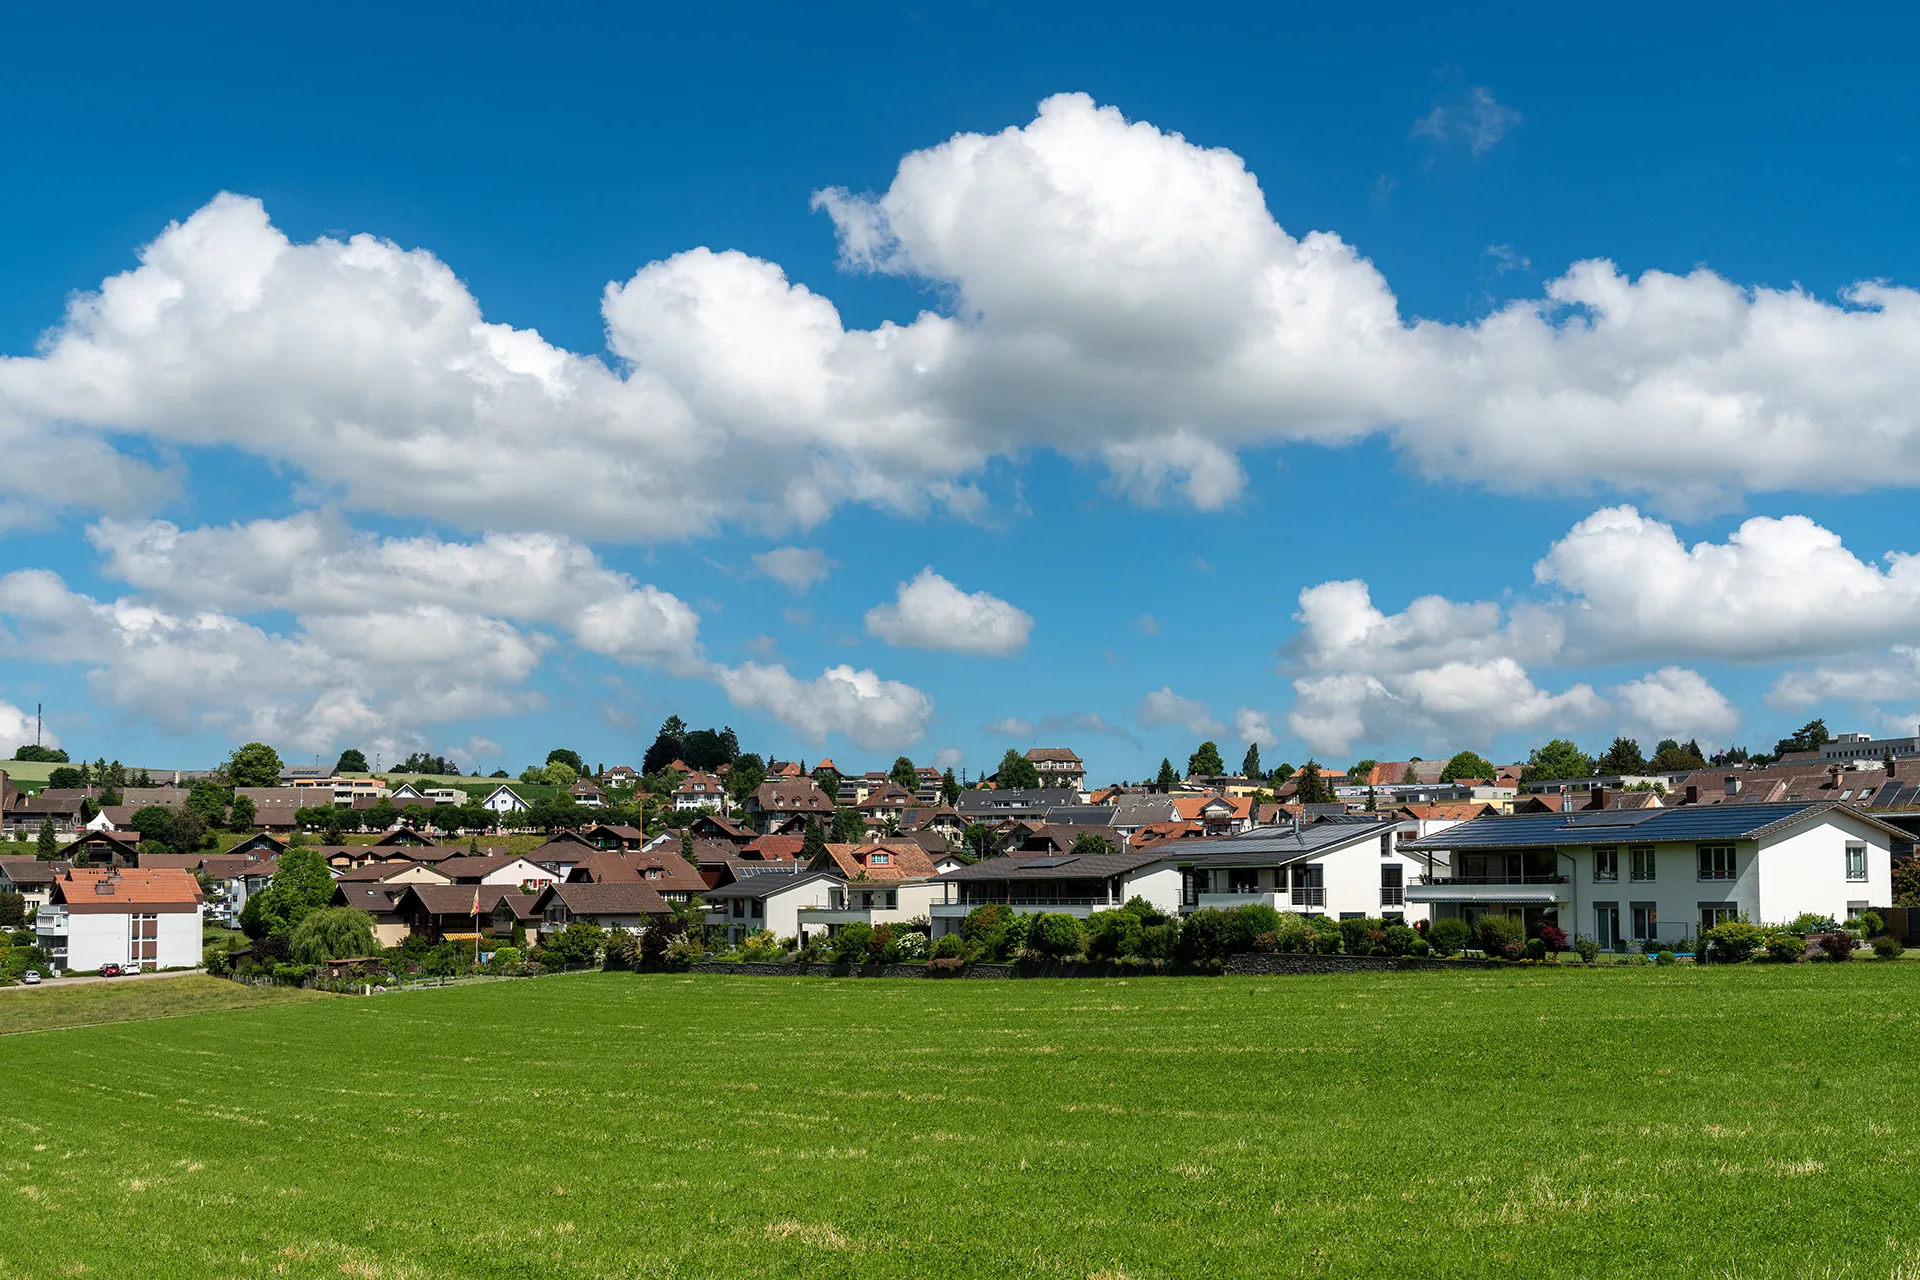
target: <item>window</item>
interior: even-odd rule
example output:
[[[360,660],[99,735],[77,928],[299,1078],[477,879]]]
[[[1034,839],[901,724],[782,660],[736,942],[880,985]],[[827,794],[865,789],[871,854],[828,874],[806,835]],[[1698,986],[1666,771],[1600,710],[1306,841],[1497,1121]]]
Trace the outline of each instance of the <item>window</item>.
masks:
[[[1735,845],[1703,845],[1698,847],[1699,879],[1703,881],[1729,881],[1736,879],[1736,866]]]
[[[898,904],[897,899],[897,891],[887,891],[884,896],[884,905],[886,909],[897,909]]]
[[[890,855],[883,853],[873,853],[869,859],[869,864],[877,866],[890,864]]]
[[[1731,903],[1700,903],[1700,926],[1703,931],[1711,929],[1720,924],[1739,921],[1738,911]]]
[[[1618,878],[1618,847],[1595,847],[1593,851],[1594,867],[1594,881],[1599,882],[1616,882]]]
[[[1651,882],[1655,880],[1656,861],[1654,846],[1633,846],[1629,848],[1630,872],[1631,880],[1637,882]]]
[[[1867,881],[1867,845],[1848,843],[1845,850],[1845,872],[1847,881]]]
[[[157,940],[158,918],[157,914],[137,914],[130,917],[130,958],[135,962],[158,962],[158,944]]]
[[[1657,922],[1655,904],[1648,902],[1635,902],[1631,907],[1632,938],[1637,941],[1649,941],[1657,938]]]
[[[1397,863],[1381,864],[1381,886],[1380,901],[1382,907],[1395,907],[1404,905],[1403,866]]]

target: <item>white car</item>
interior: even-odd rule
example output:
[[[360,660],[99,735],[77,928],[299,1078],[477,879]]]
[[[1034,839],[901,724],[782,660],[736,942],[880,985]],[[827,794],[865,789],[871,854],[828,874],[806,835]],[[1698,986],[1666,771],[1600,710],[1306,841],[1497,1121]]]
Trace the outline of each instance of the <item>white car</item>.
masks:
[[[37,985],[41,983],[42,979],[40,972],[36,969],[26,969],[22,975],[22,980],[25,985]]]

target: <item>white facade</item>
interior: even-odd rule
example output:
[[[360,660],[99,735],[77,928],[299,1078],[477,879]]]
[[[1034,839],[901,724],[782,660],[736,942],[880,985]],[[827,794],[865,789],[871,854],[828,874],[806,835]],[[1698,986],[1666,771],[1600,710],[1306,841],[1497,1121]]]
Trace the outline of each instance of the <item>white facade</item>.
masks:
[[[1407,901],[1406,890],[1427,869],[1424,857],[1399,851],[1396,826],[1383,824],[1381,828],[1362,828],[1355,839],[1276,866],[1196,867],[1187,910],[1209,907],[1230,909],[1258,900],[1280,911],[1335,917],[1400,918],[1408,925],[1429,917],[1426,905]],[[1226,862],[1230,852],[1210,853],[1211,859]]]
[[[1437,915],[1471,918],[1493,908],[1553,922],[1573,937],[1589,936],[1611,951],[1638,942],[1680,947],[1704,929],[1727,919],[1781,925],[1806,912],[1842,920],[1864,908],[1891,903],[1891,833],[1876,822],[1835,807],[1756,838],[1635,839],[1632,827],[1613,829],[1609,839],[1530,850],[1523,857],[1494,850],[1455,850],[1452,881],[1413,891],[1434,905]],[[1524,863],[1524,873],[1491,874],[1500,855]]]
[[[1181,909],[1183,873],[1172,861],[1154,861],[1112,877],[1099,878],[1118,882],[1104,889],[1100,897],[1089,900],[1061,896],[1048,881],[1028,879],[1006,881],[1007,891],[997,899],[1017,913],[1056,912],[1084,918],[1097,912],[1118,909],[1134,897],[1142,898],[1164,915],[1176,915]],[[942,880],[927,912],[933,939],[961,931],[966,916],[983,902],[966,900],[966,881]],[[1009,861],[1030,861],[1016,855]]]
[[[786,885],[762,900],[735,897],[716,900],[709,908],[708,922],[726,927],[730,941],[737,943],[752,933],[765,929],[782,939],[799,937],[800,931],[800,912],[805,909],[827,906],[831,900],[831,891],[844,883],[831,875],[821,875]]]
[[[484,808],[496,813],[516,813],[526,811],[530,806],[508,786],[502,784],[480,802]]]
[[[106,964],[133,965],[151,964],[158,968],[198,966],[202,959],[202,909],[140,912],[72,911],[63,904],[41,908],[35,922],[38,945],[48,951],[57,969],[93,971]]]
[[[687,777],[673,795],[674,810],[679,811],[705,810],[725,812],[726,807],[726,794],[724,786],[716,776],[702,774],[695,774]]]

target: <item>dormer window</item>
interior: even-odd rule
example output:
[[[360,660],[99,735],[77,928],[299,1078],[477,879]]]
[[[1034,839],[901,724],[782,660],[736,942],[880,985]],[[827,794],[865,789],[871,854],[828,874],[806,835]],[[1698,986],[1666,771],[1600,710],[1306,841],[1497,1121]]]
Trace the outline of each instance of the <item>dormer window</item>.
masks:
[[[869,860],[874,865],[888,865],[890,860],[888,854],[882,853],[874,853]]]

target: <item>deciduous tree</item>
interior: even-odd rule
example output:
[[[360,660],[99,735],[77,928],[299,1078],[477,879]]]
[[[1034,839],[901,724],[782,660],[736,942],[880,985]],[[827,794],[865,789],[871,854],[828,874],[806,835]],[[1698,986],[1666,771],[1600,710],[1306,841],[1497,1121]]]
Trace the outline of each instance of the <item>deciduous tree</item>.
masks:
[[[1190,757],[1187,769],[1188,777],[1196,776],[1215,777],[1225,774],[1225,766],[1216,743],[1212,741],[1205,741]]]
[[[905,756],[899,756],[893,763],[889,773],[890,780],[911,793],[918,789],[918,776],[912,760]]]
[[[1010,748],[1003,754],[996,779],[997,786],[1001,789],[1033,789],[1041,785],[1036,766],[1016,749]]]
[[[1463,750],[1451,756],[1441,774],[1441,781],[1449,783],[1468,778],[1476,778],[1491,781],[1496,777],[1498,770],[1486,758],[1470,750]]]
[[[1568,739],[1554,739],[1532,750],[1522,776],[1524,782],[1551,781],[1586,778],[1594,775],[1594,761]]]
[[[295,961],[306,964],[317,964],[339,959],[372,957],[380,950],[375,938],[372,917],[365,912],[349,907],[327,907],[309,912],[292,931],[290,939],[291,952]]]
[[[277,785],[283,767],[281,759],[273,748],[261,742],[251,742],[233,751],[224,767],[227,781],[231,786],[270,787]]]
[[[371,773],[365,754],[359,748],[349,748],[341,752],[335,767],[337,771],[344,773]]]
[[[1640,775],[1646,772],[1647,764],[1637,740],[1624,736],[1617,736],[1610,747],[1596,763],[1596,772],[1603,776]]]

